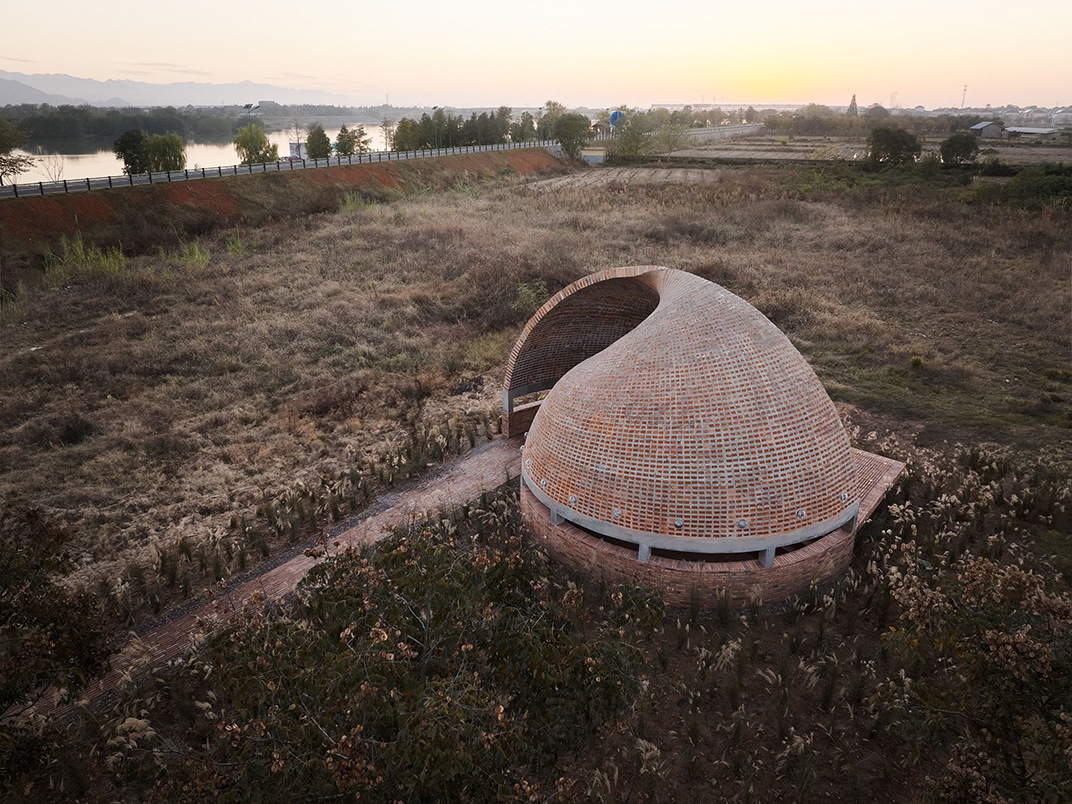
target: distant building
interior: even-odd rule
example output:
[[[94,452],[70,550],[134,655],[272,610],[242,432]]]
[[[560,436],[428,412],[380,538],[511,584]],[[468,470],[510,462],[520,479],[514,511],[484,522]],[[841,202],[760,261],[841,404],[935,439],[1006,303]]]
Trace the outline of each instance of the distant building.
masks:
[[[581,157],[584,162],[588,164],[603,164],[606,159],[606,148],[602,146],[586,146],[581,149]]]
[[[1005,130],[1007,135],[1022,137],[1030,137],[1041,138],[1050,137],[1056,134],[1059,129],[1053,128],[1031,127],[1010,127]]]
[[[1001,124],[990,121],[986,121],[976,124],[970,128],[971,133],[982,138],[998,138],[1002,137],[1005,130]]]
[[[258,105],[262,108],[277,108],[281,105],[276,102],[271,100],[262,100],[258,101]]]

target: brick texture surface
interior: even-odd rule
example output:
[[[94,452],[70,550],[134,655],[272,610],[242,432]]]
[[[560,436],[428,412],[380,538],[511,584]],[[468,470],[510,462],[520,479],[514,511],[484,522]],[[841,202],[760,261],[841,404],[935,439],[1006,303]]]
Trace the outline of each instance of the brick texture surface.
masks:
[[[835,407],[804,358],[769,320],[741,298],[695,275],[652,265],[607,270],[581,279],[555,295],[530,320],[513,349],[504,382],[505,398],[540,387],[551,389],[544,400],[504,412],[504,430],[512,434],[528,431],[523,457],[522,509],[530,531],[560,563],[608,579],[657,587],[671,606],[713,605],[723,593],[737,607],[757,596],[767,603],[780,601],[840,575],[851,560],[855,523],[835,529],[859,505],[856,526],[871,514],[904,465],[852,449]],[[634,543],[674,536],[675,552],[655,551],[643,562]],[[758,562],[757,546],[777,537],[782,545],[767,568]],[[567,518],[555,525],[550,511],[526,483]]]
[[[784,535],[835,518],[856,502],[856,469],[847,437],[835,408],[812,369],[784,335],[754,307],[728,291],[693,274],[650,266],[609,270],[584,278],[558,294],[530,321],[514,350],[505,383],[507,389],[526,385],[533,379],[562,375],[536,412],[525,447],[525,472],[558,505],[601,523],[642,533],[698,538]],[[658,295],[658,305],[638,324],[626,317],[618,328],[607,322],[607,314],[619,308],[626,279],[630,288],[642,282]],[[584,328],[590,303],[602,337],[584,342],[592,347],[629,325],[619,339],[564,371],[568,362],[588,353],[588,348],[570,348],[568,342],[578,326]],[[614,303],[599,302],[604,286]],[[550,361],[543,371],[535,363]]]

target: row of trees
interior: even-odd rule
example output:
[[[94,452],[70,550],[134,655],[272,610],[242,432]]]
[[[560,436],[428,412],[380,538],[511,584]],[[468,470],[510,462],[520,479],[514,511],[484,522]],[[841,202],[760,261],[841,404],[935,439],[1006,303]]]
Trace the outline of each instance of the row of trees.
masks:
[[[868,141],[868,160],[874,168],[913,163],[919,161],[922,153],[922,145],[918,137],[902,128],[878,127],[872,131]],[[939,151],[941,163],[948,165],[962,165],[974,162],[979,152],[979,146],[976,137],[968,133],[960,132],[949,137],[941,143]]]
[[[432,115],[423,114],[419,120],[404,117],[399,120],[393,134],[393,141],[390,145],[401,151],[441,147],[453,147],[469,145],[487,145],[503,143],[509,139],[513,141],[528,141],[536,138],[535,120],[530,113],[524,113],[521,120],[514,121],[510,107],[503,106],[493,113],[482,112],[479,116],[474,112],[468,120],[459,115],[453,115],[441,108],[435,109]]]
[[[150,134],[165,134],[176,131],[183,139],[218,140],[232,137],[242,122],[238,116],[220,111],[209,111],[190,108],[181,110],[171,107],[147,109],[104,109],[87,106],[62,105],[58,106],[24,104],[5,107],[4,114],[35,140],[74,139],[89,137],[102,137],[115,138],[133,129],[141,129]]]
[[[309,126],[307,135],[305,139],[306,151],[309,158],[318,159],[329,158],[333,152],[340,156],[349,156],[370,151],[371,139],[367,134],[363,125],[357,125],[351,129],[344,124],[340,129],[333,146],[321,123],[314,123]]]

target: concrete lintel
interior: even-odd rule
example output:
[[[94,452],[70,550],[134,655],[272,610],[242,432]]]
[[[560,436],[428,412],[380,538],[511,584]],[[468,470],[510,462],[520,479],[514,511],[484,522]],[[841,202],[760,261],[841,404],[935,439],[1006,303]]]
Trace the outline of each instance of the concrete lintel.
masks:
[[[516,398],[532,393],[535,393],[553,388],[556,381],[549,382],[540,382],[514,388],[503,388],[503,409],[505,413],[513,413],[513,403]]]
[[[638,560],[643,563],[647,563],[649,561],[651,553],[651,547],[648,545],[642,544],[638,546]]]
[[[774,562],[776,549],[771,547],[762,551],[759,555],[759,562],[762,567],[768,568],[773,566]]]

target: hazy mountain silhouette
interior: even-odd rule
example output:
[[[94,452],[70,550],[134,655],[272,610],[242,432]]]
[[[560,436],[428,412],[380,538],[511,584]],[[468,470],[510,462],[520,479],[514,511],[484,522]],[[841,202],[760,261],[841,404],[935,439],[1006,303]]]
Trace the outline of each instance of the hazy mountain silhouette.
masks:
[[[100,106],[178,106],[195,105],[206,106],[237,105],[264,100],[272,100],[282,104],[321,104],[352,105],[355,100],[343,95],[324,91],[293,89],[248,81],[226,84],[187,82],[160,84],[128,80],[114,80],[101,81],[62,74],[25,74],[0,70],[0,105],[12,103],[87,103]],[[24,91],[7,85],[18,83],[26,88],[62,98],[58,100],[8,99],[19,97],[16,93]]]
[[[65,104],[78,105],[86,103],[83,99],[48,93],[30,86],[21,82],[0,77],[0,106],[11,104],[40,104],[61,105]]]

